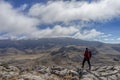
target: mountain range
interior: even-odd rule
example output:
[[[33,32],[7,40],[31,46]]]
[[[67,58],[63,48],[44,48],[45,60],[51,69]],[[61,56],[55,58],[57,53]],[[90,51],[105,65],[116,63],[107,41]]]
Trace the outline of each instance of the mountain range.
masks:
[[[99,64],[108,64],[110,65],[115,63],[118,64],[120,59],[120,44],[112,44],[104,43],[96,41],[86,41],[78,39],[68,38],[43,38],[41,39],[37,39],[19,40],[0,40],[0,61],[3,62],[1,61],[7,62],[11,64],[11,63],[20,64],[18,63],[25,64],[23,63],[46,65],[46,66],[59,65],[64,65],[62,66],[69,65],[76,66],[76,65],[80,66],[81,62],[82,64],[83,54],[84,52],[86,47],[90,49],[92,52],[92,57],[91,62],[95,65],[94,63]]]

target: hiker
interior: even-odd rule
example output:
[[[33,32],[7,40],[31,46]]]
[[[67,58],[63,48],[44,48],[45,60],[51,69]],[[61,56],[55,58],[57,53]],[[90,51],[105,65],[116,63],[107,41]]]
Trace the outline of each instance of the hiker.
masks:
[[[89,71],[91,68],[90,60],[91,56],[91,51],[87,50],[89,49],[87,47],[84,54],[84,58],[82,64],[82,68],[84,68],[84,64],[87,60],[89,67]]]

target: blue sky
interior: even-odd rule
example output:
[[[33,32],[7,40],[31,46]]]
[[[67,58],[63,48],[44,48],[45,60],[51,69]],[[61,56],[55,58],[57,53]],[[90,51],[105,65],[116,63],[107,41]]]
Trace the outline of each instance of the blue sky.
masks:
[[[72,0],[65,1],[67,0],[55,0],[51,1],[47,0],[4,0],[0,1],[0,8],[2,12],[0,14],[0,27],[1,25],[0,32],[0,39],[18,39],[32,38],[34,39],[39,38],[64,37],[68,37],[86,40],[99,41],[109,43],[120,43],[120,17],[120,1],[118,0]]]

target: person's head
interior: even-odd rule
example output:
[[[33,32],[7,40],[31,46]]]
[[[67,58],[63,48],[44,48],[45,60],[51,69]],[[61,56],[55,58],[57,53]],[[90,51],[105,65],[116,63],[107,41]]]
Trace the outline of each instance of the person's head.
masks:
[[[88,50],[88,48],[85,49]]]

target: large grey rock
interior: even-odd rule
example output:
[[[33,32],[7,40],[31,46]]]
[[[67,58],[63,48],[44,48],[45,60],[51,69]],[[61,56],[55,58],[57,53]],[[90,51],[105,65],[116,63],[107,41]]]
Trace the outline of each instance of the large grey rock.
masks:
[[[74,77],[72,77],[71,80],[78,80],[80,79],[76,76]]]
[[[116,75],[113,75],[108,77],[110,80],[117,80],[117,76]]]
[[[110,70],[114,70],[114,66],[109,66],[105,69]]]
[[[28,73],[29,74],[25,74],[21,75],[21,78],[25,80],[25,79],[32,80],[46,80],[44,79],[40,76],[35,75]]]
[[[71,70],[68,72],[74,76],[79,76],[79,73],[73,70]]]
[[[46,69],[42,69],[37,71],[40,73],[43,74],[47,73]]]
[[[55,70],[60,71],[66,69],[64,67],[58,66],[53,66],[51,69],[51,70]]]
[[[1,66],[0,67],[0,80],[61,80],[67,78],[69,80],[119,80],[120,78],[120,66],[114,65],[116,66],[103,66],[93,67],[91,71],[85,69],[81,70],[83,69],[72,69],[70,70],[66,68],[60,66],[56,66],[52,67],[53,68],[43,66],[39,66],[36,70],[34,69],[31,71],[27,70],[30,68],[28,67],[23,66],[19,67],[11,66],[8,65],[7,67]],[[81,76],[80,74],[81,72]]]

